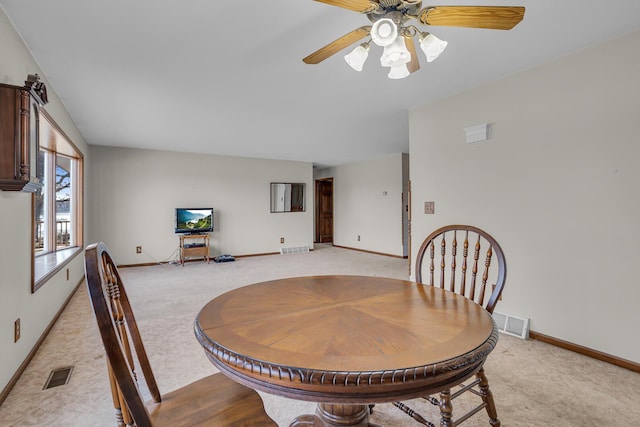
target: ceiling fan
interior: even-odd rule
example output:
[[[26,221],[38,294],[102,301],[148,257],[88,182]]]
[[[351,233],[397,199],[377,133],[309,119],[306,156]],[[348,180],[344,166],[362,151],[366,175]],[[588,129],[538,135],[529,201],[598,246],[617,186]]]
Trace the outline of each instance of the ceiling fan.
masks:
[[[523,19],[525,8],[508,6],[432,6],[422,7],[422,0],[314,0],[316,1],[343,8],[366,15],[373,24],[359,27],[307,56],[302,60],[308,64],[317,64],[352,44],[369,36],[371,39],[361,44],[344,57],[348,64],[357,71],[361,71],[368,54],[370,41],[385,49],[381,57],[381,65],[390,68],[389,78],[396,79],[406,77],[420,68],[413,37],[419,37],[420,46],[427,58],[428,63],[432,61],[445,49],[447,42],[439,39],[434,35],[422,30],[414,24],[507,30],[511,29]]]

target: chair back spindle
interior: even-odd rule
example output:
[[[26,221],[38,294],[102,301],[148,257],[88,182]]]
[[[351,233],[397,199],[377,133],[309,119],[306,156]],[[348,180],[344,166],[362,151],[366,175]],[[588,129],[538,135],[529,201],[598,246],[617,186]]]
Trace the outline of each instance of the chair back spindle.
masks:
[[[468,254],[468,248],[469,244],[468,239],[468,233],[466,233],[465,238],[463,244],[463,250],[461,270],[461,294],[465,295],[466,287],[467,260]]]

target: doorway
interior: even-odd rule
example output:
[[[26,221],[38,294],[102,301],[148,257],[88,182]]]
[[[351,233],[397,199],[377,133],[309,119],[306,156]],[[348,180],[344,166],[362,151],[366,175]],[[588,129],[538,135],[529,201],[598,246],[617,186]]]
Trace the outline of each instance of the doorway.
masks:
[[[333,243],[333,178],[324,178],[315,180],[315,204],[316,208],[315,223],[315,243]]]

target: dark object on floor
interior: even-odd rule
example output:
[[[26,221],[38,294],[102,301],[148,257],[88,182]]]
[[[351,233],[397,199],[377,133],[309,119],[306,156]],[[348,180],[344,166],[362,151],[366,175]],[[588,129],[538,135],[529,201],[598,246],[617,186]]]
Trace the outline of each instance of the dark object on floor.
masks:
[[[221,255],[219,256],[214,258],[214,261],[217,263],[224,262],[228,262],[235,261],[235,259],[232,255],[224,254],[226,255]]]

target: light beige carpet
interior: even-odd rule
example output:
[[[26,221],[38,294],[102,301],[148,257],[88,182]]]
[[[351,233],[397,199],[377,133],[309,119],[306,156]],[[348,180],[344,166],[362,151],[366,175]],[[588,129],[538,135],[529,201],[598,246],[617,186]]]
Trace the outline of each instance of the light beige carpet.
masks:
[[[283,277],[324,274],[355,274],[408,278],[407,260],[319,245],[315,250],[307,254],[266,256],[243,258],[231,263],[211,263],[191,262],[184,266],[164,265],[121,269],[160,388],[164,393],[215,371],[193,335],[193,321],[200,307],[210,299],[228,290],[251,283]],[[640,426],[640,374],[535,341],[501,335],[498,344],[485,365],[503,426]],[[84,284],[79,290],[0,409],[0,426],[115,426],[103,352]],[[315,404],[262,394],[268,413],[283,427],[297,415],[313,412]],[[370,420],[384,426],[418,426],[390,404],[377,404]],[[42,391],[50,371],[63,366],[75,366],[69,384]],[[471,426],[489,426],[484,411],[462,425]],[[426,407],[433,416],[437,425],[437,413]],[[411,401],[412,406],[423,406],[421,402]]]

